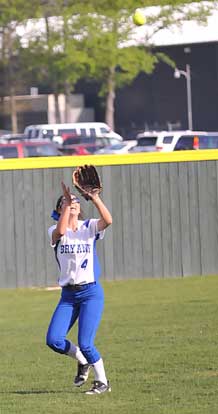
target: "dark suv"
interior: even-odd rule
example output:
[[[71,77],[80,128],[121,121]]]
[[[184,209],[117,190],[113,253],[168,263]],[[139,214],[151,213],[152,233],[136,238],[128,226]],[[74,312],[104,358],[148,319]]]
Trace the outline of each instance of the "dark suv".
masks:
[[[178,140],[175,146],[174,151],[183,150],[189,150],[196,149],[194,150],[207,149],[218,149],[218,133],[216,132],[208,132],[204,134],[201,133],[199,134],[181,135],[181,136]]]

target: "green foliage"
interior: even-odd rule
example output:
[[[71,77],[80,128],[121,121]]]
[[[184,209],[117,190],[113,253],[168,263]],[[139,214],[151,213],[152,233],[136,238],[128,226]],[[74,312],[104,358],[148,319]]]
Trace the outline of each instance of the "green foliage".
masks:
[[[161,59],[167,64],[174,65],[167,56],[155,54],[148,38],[142,39],[142,46],[134,48],[129,41],[132,37],[135,28],[131,17],[135,9],[139,7],[160,6],[156,15],[148,16],[146,24],[151,27],[155,24],[153,33],[174,24],[178,25],[185,20],[195,19],[205,23],[211,7],[216,3],[212,1],[207,3],[198,1],[202,7],[197,11],[184,9],[184,4],[192,3],[191,0],[140,0],[136,2],[132,0],[90,0],[82,0],[77,3],[73,0],[9,0],[0,0],[0,26],[7,42],[3,41],[1,57],[3,67],[10,67],[11,77],[13,70],[12,60],[17,60],[19,64],[14,71],[16,75],[24,80],[29,79],[32,71],[35,82],[46,83],[56,93],[62,92],[67,84],[72,91],[78,80],[84,78],[91,78],[100,83],[100,95],[107,95],[112,92],[111,96],[115,96],[116,89],[132,82],[140,72],[151,73]],[[22,36],[15,31],[19,23],[26,25],[29,18],[40,18],[44,19],[45,30],[41,35],[29,40],[28,46],[23,44]],[[55,23],[50,17],[57,16]],[[10,78],[6,81],[10,84]],[[113,107],[113,101],[109,106]]]
[[[131,82],[141,72],[152,73],[157,62],[157,58],[147,51],[146,51],[144,47],[137,47],[139,48],[132,47],[120,49],[118,59],[118,69],[116,74],[116,78],[117,86],[120,87],[126,84]]]
[[[77,414],[86,412],[90,414],[102,413],[137,414],[216,414],[218,409],[217,392],[218,362],[217,343],[218,339],[217,326],[217,302],[218,276],[173,279],[151,280],[136,280],[103,282],[106,300],[104,314],[96,340],[96,344],[104,359],[107,374],[112,386],[112,393],[94,397],[85,396],[83,392],[89,387],[93,378],[93,373],[87,385],[75,390],[72,384],[76,369],[76,360],[56,354],[45,346],[45,338],[48,324],[60,295],[60,291],[48,291],[41,289],[16,289],[0,290],[0,319],[1,343],[0,364],[1,368],[0,383],[0,405],[2,414],[30,414],[47,413],[51,414],[64,413]],[[76,342],[77,326],[74,327],[68,336]]]
[[[82,42],[89,58],[89,76],[102,81],[101,94],[107,94],[109,89],[109,85],[108,81],[112,73],[115,88],[120,87],[130,82],[142,71],[150,74],[158,60],[155,56],[143,47],[125,47],[125,42],[127,42],[132,30],[132,24],[128,13],[123,10],[119,10],[119,14],[113,15],[95,15],[83,16],[83,25],[84,33]]]
[[[175,24],[179,25],[182,21],[192,19],[197,19],[201,21],[205,21],[208,15],[208,9],[204,6],[198,11],[186,11],[182,5],[191,2],[177,1],[141,1],[136,3],[132,0],[126,1],[123,5],[122,1],[116,0],[111,2],[106,2],[92,1],[91,6],[96,13],[87,14],[86,11],[81,20],[84,31],[83,46],[86,51],[89,58],[89,72],[85,74],[101,82],[101,86],[100,95],[107,95],[111,88],[111,83],[113,83],[115,91],[116,89],[132,82],[140,72],[151,73],[160,60],[171,66],[175,66],[168,56],[160,55],[156,55],[149,44],[149,39],[144,38],[144,46],[136,48],[127,45],[133,35],[134,29],[131,16],[136,7],[144,7],[158,4],[165,7],[160,8],[156,16],[148,16],[146,24],[151,26],[155,25],[154,33],[170,25]]]
[[[40,6],[40,1],[38,0],[30,0],[32,1],[24,0],[0,0],[0,27],[4,28],[10,25],[15,28],[18,22],[23,22],[27,19],[37,16],[38,11]]]

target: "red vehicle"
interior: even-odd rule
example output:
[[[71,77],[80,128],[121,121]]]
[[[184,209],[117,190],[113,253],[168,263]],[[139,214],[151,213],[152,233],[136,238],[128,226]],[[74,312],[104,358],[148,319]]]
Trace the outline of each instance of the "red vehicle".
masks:
[[[72,145],[77,145],[77,144],[86,146],[91,144],[93,146],[95,145],[97,149],[102,148],[106,146],[115,144],[119,144],[121,141],[116,138],[109,137],[105,136],[98,137],[98,136],[81,136],[74,134],[63,134],[62,136],[63,142],[61,145],[65,146]]]
[[[98,150],[103,147],[102,146],[91,143],[89,144],[76,144],[59,146],[58,148],[62,155],[90,155],[96,153],[94,152]]]
[[[23,140],[21,141],[11,141],[8,143],[0,143],[0,158],[13,158],[36,157],[57,156],[61,155],[56,145],[50,141],[44,141],[37,140],[33,141],[29,140]]]

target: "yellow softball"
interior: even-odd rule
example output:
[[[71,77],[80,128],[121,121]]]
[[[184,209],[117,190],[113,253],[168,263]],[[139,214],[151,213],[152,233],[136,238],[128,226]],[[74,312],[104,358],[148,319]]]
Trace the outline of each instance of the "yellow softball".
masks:
[[[140,26],[145,24],[146,23],[146,19],[142,12],[138,10],[136,10],[133,16],[133,21],[135,25]]]

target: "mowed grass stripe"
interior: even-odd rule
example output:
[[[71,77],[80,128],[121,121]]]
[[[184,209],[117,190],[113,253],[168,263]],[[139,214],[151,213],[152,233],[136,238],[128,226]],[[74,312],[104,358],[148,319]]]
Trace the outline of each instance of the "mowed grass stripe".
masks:
[[[186,414],[214,414],[218,412],[217,384],[218,380],[218,333],[217,329],[218,309],[218,276],[182,278],[181,279],[139,280],[104,282],[106,302],[104,316],[97,336],[96,343],[103,356],[108,376],[112,385],[112,393],[99,396],[85,396],[82,388],[76,389],[71,384],[76,371],[76,361],[54,353],[45,346],[46,331],[52,313],[60,295],[60,291],[49,291],[42,289],[34,289],[0,290],[0,322],[1,342],[0,365],[0,414],[85,413],[103,413]],[[76,341],[76,329],[69,336]],[[91,378],[84,390],[88,388],[93,378]]]

